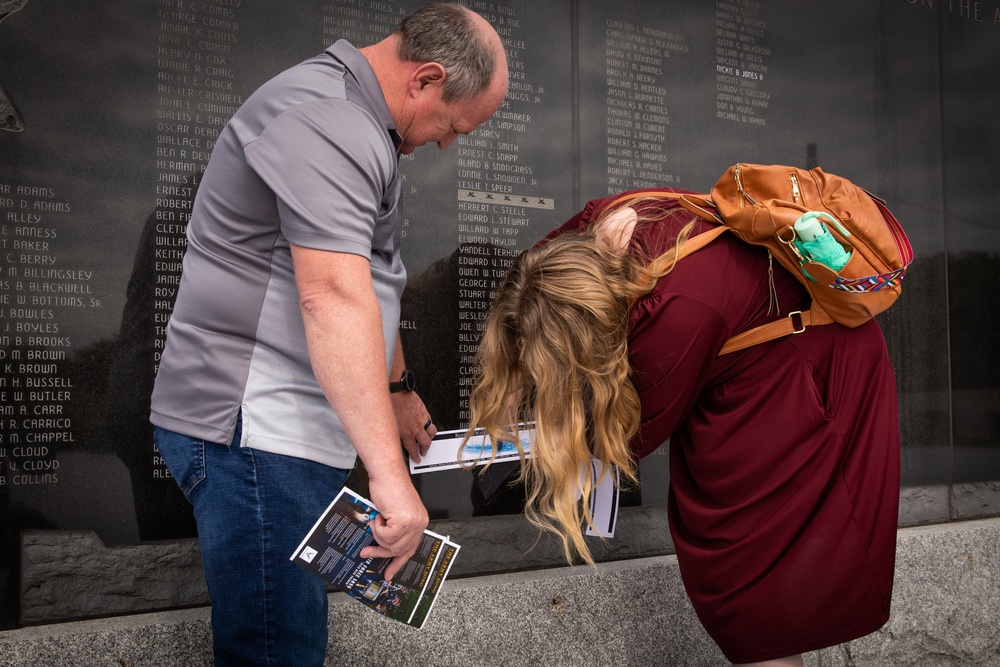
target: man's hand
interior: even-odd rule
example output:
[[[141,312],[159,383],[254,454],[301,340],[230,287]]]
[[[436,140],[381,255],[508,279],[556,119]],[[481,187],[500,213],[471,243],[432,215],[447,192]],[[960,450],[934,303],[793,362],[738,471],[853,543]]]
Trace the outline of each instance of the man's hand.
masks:
[[[369,489],[372,501],[378,509],[379,513],[370,525],[377,544],[366,547],[360,553],[361,557],[392,558],[384,573],[385,580],[390,581],[416,551],[428,522],[428,515],[408,476],[386,477],[369,476]]]
[[[437,430],[423,402],[416,392],[398,392],[390,395],[399,433],[400,441],[411,459],[418,463],[426,453]]]

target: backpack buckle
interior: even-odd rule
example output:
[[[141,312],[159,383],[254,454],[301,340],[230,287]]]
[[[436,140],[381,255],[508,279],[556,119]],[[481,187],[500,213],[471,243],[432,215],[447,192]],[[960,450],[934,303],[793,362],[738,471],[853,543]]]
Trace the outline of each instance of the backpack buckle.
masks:
[[[794,329],[791,334],[798,334],[804,332],[806,328],[802,318],[802,311],[796,311],[789,313],[787,317],[791,319]]]

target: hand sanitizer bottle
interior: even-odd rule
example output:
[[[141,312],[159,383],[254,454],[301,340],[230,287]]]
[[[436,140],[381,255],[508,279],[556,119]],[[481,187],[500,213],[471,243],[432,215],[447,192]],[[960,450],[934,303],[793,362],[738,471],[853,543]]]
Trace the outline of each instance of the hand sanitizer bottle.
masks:
[[[841,245],[820,220],[821,216],[827,218],[846,236],[850,236],[847,230],[832,216],[824,212],[810,211],[805,213],[794,223],[793,227],[797,237],[795,244],[807,259],[824,265],[834,271],[839,271],[848,261],[850,257],[850,252],[844,249]]]

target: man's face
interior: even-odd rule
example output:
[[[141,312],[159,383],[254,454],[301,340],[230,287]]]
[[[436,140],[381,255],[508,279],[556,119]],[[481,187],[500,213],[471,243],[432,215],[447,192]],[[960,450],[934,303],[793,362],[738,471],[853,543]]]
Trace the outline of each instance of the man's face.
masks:
[[[445,102],[442,96],[442,86],[435,86],[428,89],[414,102],[410,122],[404,127],[398,128],[404,140],[399,150],[400,154],[411,154],[416,147],[433,142],[442,150],[452,143],[459,134],[467,134],[491,117],[501,103],[506,90],[506,85],[501,86],[495,85],[480,95],[470,99],[462,99]]]

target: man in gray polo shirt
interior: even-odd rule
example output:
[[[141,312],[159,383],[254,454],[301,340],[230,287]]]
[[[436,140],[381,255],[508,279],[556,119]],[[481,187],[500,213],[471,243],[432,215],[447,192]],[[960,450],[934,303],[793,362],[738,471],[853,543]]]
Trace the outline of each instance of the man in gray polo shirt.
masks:
[[[398,345],[399,302],[407,278],[399,256],[402,214],[398,156],[432,141],[443,149],[459,134],[469,133],[494,113],[507,91],[507,65],[500,38],[484,19],[459,4],[428,5],[403,20],[395,34],[360,51],[345,41],[273,78],[250,97],[220,134],[194,202],[180,286],[151,400],[156,446],[194,509],[211,601],[216,664],[322,665],[327,643],[324,582],[287,560],[295,547],[340,488],[359,455],[368,471],[371,498],[381,511],[372,528],[377,542],[362,555],[394,558],[385,573],[389,580],[415,551],[428,516],[409,478],[399,442],[418,460],[435,430],[416,393],[390,395],[389,386],[405,368]]]

